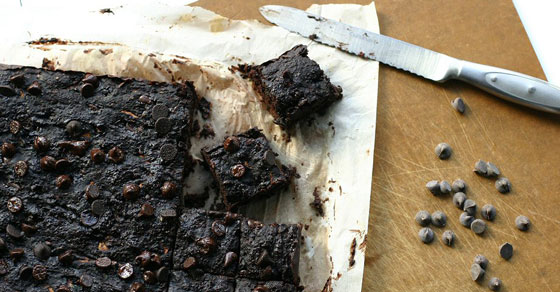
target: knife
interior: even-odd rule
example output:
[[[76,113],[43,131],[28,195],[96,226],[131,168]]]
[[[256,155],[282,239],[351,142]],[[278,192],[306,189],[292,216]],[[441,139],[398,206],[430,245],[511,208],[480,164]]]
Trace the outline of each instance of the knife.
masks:
[[[553,113],[560,114],[560,88],[540,79],[516,72],[458,59],[389,37],[329,19],[294,8],[276,5],[267,5],[260,8],[261,14],[272,23],[320,43],[328,45],[358,56],[378,61],[387,65],[416,74],[425,78],[438,82],[444,82],[451,79],[457,79],[471,84],[506,100],[540,110]]]

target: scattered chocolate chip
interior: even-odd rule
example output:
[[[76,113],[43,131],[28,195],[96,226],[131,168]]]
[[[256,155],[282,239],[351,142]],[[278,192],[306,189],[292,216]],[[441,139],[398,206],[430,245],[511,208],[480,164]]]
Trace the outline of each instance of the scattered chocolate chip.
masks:
[[[0,151],[4,157],[8,158],[12,158],[15,154],[16,152],[16,148],[14,144],[4,142],[0,147]]]
[[[91,205],[91,212],[95,215],[96,215],[100,216],[104,214],[106,209],[103,200],[98,200],[100,199],[93,201]]]
[[[42,90],[40,84],[36,81],[34,81],[27,89],[27,90],[30,94],[38,96],[39,95],[41,95]]]
[[[197,240],[196,243],[200,248],[200,249],[203,254],[207,254],[213,252],[216,247],[216,243],[214,239],[210,237],[204,237]]]
[[[434,234],[432,229],[428,227],[421,228],[418,234],[419,237],[422,242],[427,244],[432,242],[434,238]]]
[[[241,178],[245,173],[245,167],[241,164],[236,164],[231,168],[231,172],[234,177],[237,178]]]
[[[437,227],[444,227],[446,224],[447,218],[445,214],[441,211],[435,211],[431,216],[431,220],[433,225]]]
[[[151,101],[150,97],[149,97],[145,95],[141,95],[138,99],[138,101],[139,101],[145,104],[151,104],[152,101]]]
[[[454,232],[450,230],[446,230],[442,235],[442,241],[444,244],[448,246],[452,246],[454,242],[455,236]]]
[[[464,192],[457,192],[453,197],[453,204],[459,209],[463,210],[464,206],[464,202],[465,202],[467,198]]]
[[[24,84],[25,78],[24,74],[16,74],[12,76],[11,76],[9,80],[14,84],[18,86],[22,86]]]
[[[118,274],[120,278],[125,279],[126,279],[132,276],[134,271],[132,266],[130,263],[126,263],[126,264],[120,266],[118,270]]]
[[[177,214],[176,210],[174,209],[163,209],[160,214],[162,218],[162,220],[170,220],[176,218]]]
[[[15,248],[11,250],[10,250],[9,254],[12,259],[17,260],[21,258],[24,254],[24,249],[22,248]]]
[[[153,120],[157,121],[159,119],[168,117],[169,113],[169,109],[164,105],[160,104],[158,104],[154,106],[152,110],[152,116]]]
[[[134,184],[126,184],[123,188],[123,197],[128,200],[132,200],[136,198],[137,198],[140,193],[140,188],[138,185]]]
[[[19,277],[24,280],[30,280],[33,274],[33,268],[29,266],[25,265],[24,265],[20,268],[19,273]]]
[[[148,251],[143,251],[142,253],[135,258],[135,262],[145,268],[146,267],[149,265],[151,257],[151,253]]]
[[[91,150],[90,153],[91,160],[95,163],[103,163],[105,160],[105,153],[100,149],[96,148]]]
[[[71,120],[73,121],[68,122],[66,126],[66,130],[67,134],[71,137],[77,137],[81,135],[82,131],[82,126],[80,122],[75,120]]]
[[[256,262],[257,265],[263,267],[273,263],[273,261],[270,255],[266,249],[264,249],[259,256]]]
[[[14,120],[10,122],[9,128],[11,133],[15,135],[18,134],[21,129],[21,125],[18,121]]]
[[[0,86],[0,95],[6,96],[8,97],[15,96],[17,94],[15,90],[9,86],[1,85]]]
[[[487,164],[486,162],[482,160],[478,160],[475,164],[474,169],[473,171],[477,174],[483,176],[487,176]]]
[[[431,215],[428,211],[422,210],[418,212],[415,217],[415,220],[420,226],[425,227],[431,224]]]
[[[460,224],[466,227],[470,228],[472,221],[475,219],[474,216],[473,216],[466,212],[462,212],[464,213],[461,213],[460,218],[459,217]]]
[[[88,288],[92,286],[93,284],[93,278],[90,276],[85,274],[81,276],[80,275],[79,284],[82,286]]]
[[[226,253],[224,261],[224,265],[222,265],[226,268],[233,265],[233,264],[237,262],[238,258],[238,257],[237,253],[231,251]]]
[[[448,182],[444,180],[439,183],[440,190],[440,194],[447,194],[451,193],[451,186]]]
[[[48,139],[46,137],[42,136],[37,136],[34,140],[34,149],[39,152],[45,152],[49,149],[50,145],[50,143]]]
[[[477,206],[475,201],[470,199],[466,199],[463,205],[463,211],[467,213],[472,216],[474,216],[476,212]]]
[[[225,222],[220,220],[217,220],[213,222],[211,228],[212,231],[216,236],[221,237],[225,235],[226,231]]]
[[[7,224],[6,229],[6,233],[12,237],[18,239],[23,237],[24,233],[16,227],[11,224]]]
[[[480,265],[480,266],[482,269],[486,269],[489,263],[489,260],[483,255],[479,254],[477,255],[476,255],[474,259],[474,263]]]
[[[160,149],[160,157],[161,157],[163,161],[167,162],[171,161],[176,157],[177,153],[177,149],[174,145],[170,144],[164,144]]]
[[[123,162],[125,158],[125,154],[124,153],[121,149],[117,147],[113,147],[113,148],[109,150],[108,154],[109,158],[110,161],[114,163],[119,163]]]
[[[14,171],[17,176],[22,177],[26,175],[28,170],[28,166],[26,161],[18,161],[14,166]]]
[[[87,98],[93,96],[95,92],[95,88],[92,84],[88,83],[83,83],[80,87],[80,92],[82,96]]]
[[[196,259],[193,257],[189,257],[184,261],[182,266],[184,270],[189,270],[191,268],[196,266]]]
[[[156,272],[156,276],[159,282],[165,282],[168,280],[169,276],[169,269],[166,267],[160,267]]]
[[[471,272],[471,279],[476,282],[480,281],[483,279],[485,272],[485,270],[477,264],[473,264],[471,267],[470,274]]]
[[[98,198],[100,194],[100,191],[97,185],[93,182],[92,182],[86,187],[85,191],[86,199],[89,200],[94,200]]]
[[[496,165],[490,162],[487,162],[487,176],[492,177],[496,177],[500,175],[500,172]]]
[[[22,223],[21,225],[21,229],[24,233],[24,234],[28,236],[31,235],[37,231],[37,227],[33,225],[25,224],[27,223]]]
[[[74,256],[72,250],[68,250],[58,255],[58,261],[63,264],[66,265],[71,265],[74,259]]]
[[[486,224],[483,220],[479,219],[474,219],[476,220],[473,220],[470,227],[471,229],[474,233],[479,235],[483,233],[486,229]]]
[[[226,151],[231,153],[235,152],[239,149],[240,145],[239,139],[238,138],[234,136],[230,136],[225,139],[223,144]]]
[[[106,257],[99,257],[101,258],[97,258],[95,263],[97,267],[102,268],[107,268],[111,266],[112,265],[112,261],[110,258]]]
[[[143,283],[138,282],[134,282],[130,287],[129,291],[132,292],[145,292],[145,287]]]
[[[141,207],[140,211],[138,215],[140,217],[150,217],[154,215],[155,210],[153,206],[148,203],[144,203]]]
[[[9,268],[7,263],[2,259],[0,259],[0,276],[2,276],[8,273],[9,272]]]
[[[460,192],[465,193],[466,189],[467,189],[467,185],[465,181],[461,179],[456,179],[452,184],[452,189],[454,193]]]
[[[41,260],[46,260],[50,257],[51,253],[51,248],[47,245],[45,243],[39,242],[41,243],[37,243],[33,248],[33,252],[35,256],[36,257]]]
[[[511,190],[511,183],[508,178],[503,177],[496,180],[495,185],[496,188],[500,193],[505,194],[510,192]]]
[[[175,183],[168,181],[166,181],[161,188],[162,197],[165,198],[173,198],[175,195],[177,191],[177,187]]]
[[[500,256],[505,259],[508,260],[512,257],[513,253],[513,247],[510,243],[506,242],[500,246],[499,251]]]
[[[454,109],[458,112],[462,114],[464,113],[465,109],[465,104],[462,98],[460,97],[456,97],[451,103]]]
[[[496,215],[496,210],[494,206],[490,204],[485,204],[481,209],[481,215],[485,220],[492,221],[495,219]]]
[[[492,291],[496,291],[500,290],[502,283],[502,282],[499,278],[495,277],[493,277],[489,280],[488,284],[488,288]]]
[[[172,128],[173,124],[171,120],[165,117],[161,117],[163,118],[159,118],[155,123],[155,129],[158,134],[163,135],[167,134]]]
[[[64,150],[68,151],[72,154],[79,156],[83,156],[86,152],[90,144],[90,142],[86,141],[63,141],[58,143],[58,146]]]
[[[72,291],[69,287],[62,285],[63,286],[59,286],[56,291],[57,292],[72,292]]]
[[[435,148],[435,153],[440,159],[444,160],[448,159],[451,155],[452,154],[452,150],[449,144],[445,143],[439,143]]]
[[[56,166],[56,159],[50,156],[45,156],[40,159],[40,166],[43,170],[50,171],[54,170]]]
[[[72,178],[70,176],[66,175],[61,175],[56,178],[55,183],[58,189],[67,189],[71,186],[72,182]]]
[[[69,169],[71,165],[70,161],[67,159],[63,158],[56,161],[55,165],[55,169],[58,171],[64,171]]]
[[[97,217],[96,217],[89,211],[83,211],[80,216],[81,223],[86,226],[90,227],[95,225],[98,221]]]
[[[41,265],[36,265],[33,267],[32,274],[33,278],[38,281],[44,281],[47,277],[48,276],[47,269],[45,266]]]
[[[90,84],[96,88],[99,84],[98,78],[94,75],[89,73],[87,73],[82,80],[83,84],[84,83]]]
[[[516,217],[515,222],[517,228],[522,231],[527,231],[529,228],[531,223],[530,222],[529,218],[523,215],[518,215],[520,216]]]
[[[15,213],[19,212],[23,208],[23,204],[22,200],[18,197],[12,197],[8,200],[7,205],[8,210],[12,213]]]
[[[153,284],[157,282],[157,278],[156,274],[152,271],[145,271],[143,275],[143,278],[145,282],[149,284]]]
[[[435,196],[441,195],[440,194],[440,185],[438,181],[437,180],[433,180],[426,183],[426,188]]]

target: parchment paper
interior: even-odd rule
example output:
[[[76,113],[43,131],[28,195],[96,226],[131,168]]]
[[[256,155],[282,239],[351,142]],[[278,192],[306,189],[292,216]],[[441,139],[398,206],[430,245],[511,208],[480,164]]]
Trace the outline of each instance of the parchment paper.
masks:
[[[23,6],[5,4],[0,13],[5,41],[0,47],[0,62],[6,64],[39,66],[44,65],[58,69],[75,70],[160,81],[192,80],[199,95],[208,99],[212,104],[210,123],[217,135],[212,139],[193,139],[192,155],[198,159],[201,146],[219,143],[225,136],[256,126],[263,130],[282,163],[296,167],[299,176],[285,193],[251,205],[241,210],[245,215],[268,222],[301,223],[305,225],[300,267],[300,275],[306,291],[361,291],[371,188],[377,98],[378,64],[320,45],[279,28],[262,24],[256,21],[233,21],[200,8],[172,4],[117,1],[74,4],[71,0],[60,6],[48,6],[40,1],[25,1]],[[299,125],[287,139],[285,133],[272,122],[272,118],[261,105],[248,82],[228,70],[229,66],[241,63],[260,63],[277,56],[299,43],[308,45],[310,57],[319,63],[333,83],[342,87],[344,98],[325,113]],[[313,5],[309,10],[323,16],[365,28],[375,32],[379,31],[374,3],[367,6],[351,5]],[[188,179],[189,191],[195,192],[212,181],[208,175],[202,172]],[[25,43],[41,37],[54,37],[72,42],[61,44],[29,45]],[[315,189],[324,203],[325,216],[321,217],[310,207]],[[100,8],[111,8],[112,13],[99,13]]]

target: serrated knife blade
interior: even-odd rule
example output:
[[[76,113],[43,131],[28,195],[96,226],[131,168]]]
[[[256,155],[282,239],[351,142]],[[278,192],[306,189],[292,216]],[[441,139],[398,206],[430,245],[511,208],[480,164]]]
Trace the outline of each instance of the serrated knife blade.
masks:
[[[560,88],[552,85],[545,81],[516,72],[461,60],[399,40],[336,21],[314,14],[290,7],[275,5],[267,5],[260,8],[261,14],[272,23],[320,43],[366,58],[378,61],[387,65],[410,72],[431,80],[439,82],[444,82],[450,79],[458,79],[469,83],[504,99],[540,110],[556,113],[560,113]]]

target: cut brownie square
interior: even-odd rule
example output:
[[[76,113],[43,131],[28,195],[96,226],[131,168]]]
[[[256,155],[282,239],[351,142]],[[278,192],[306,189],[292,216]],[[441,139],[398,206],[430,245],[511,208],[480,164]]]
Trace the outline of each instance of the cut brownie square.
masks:
[[[239,266],[239,275],[244,278],[269,281],[267,280],[283,281],[289,283],[293,283],[297,285],[299,281],[298,271],[300,247],[301,226],[297,224],[292,225],[280,224],[274,224],[266,225],[256,221],[247,219],[242,222],[241,231],[241,252]]]
[[[236,276],[239,256],[240,226],[240,216],[230,213],[225,213],[201,210],[197,209],[186,209],[181,216],[175,245],[173,265],[174,269],[180,270],[183,269],[191,272],[195,270],[200,270],[207,273],[217,274],[231,276]]]
[[[307,47],[303,45],[297,45],[277,58],[257,66],[241,65],[237,68],[242,74],[252,80],[255,91],[259,94],[267,109],[274,118],[274,122],[284,128],[290,128],[298,121],[307,117],[312,113],[321,112],[334,102],[342,98],[342,88],[333,85],[317,63],[308,57]]]
[[[289,169],[276,160],[276,154],[272,151],[266,138],[258,129],[254,128],[243,133],[225,138],[223,144],[210,148],[202,148],[202,154],[218,185],[225,204],[230,208],[257,198],[265,198],[278,193],[289,185],[292,175]]]
[[[182,271],[172,271],[168,292],[234,292],[235,286],[235,279],[230,277],[210,274],[192,275],[189,273]]]
[[[236,279],[236,288],[235,292],[296,292],[299,290],[293,284],[287,283],[280,281],[258,281],[247,279]]]

